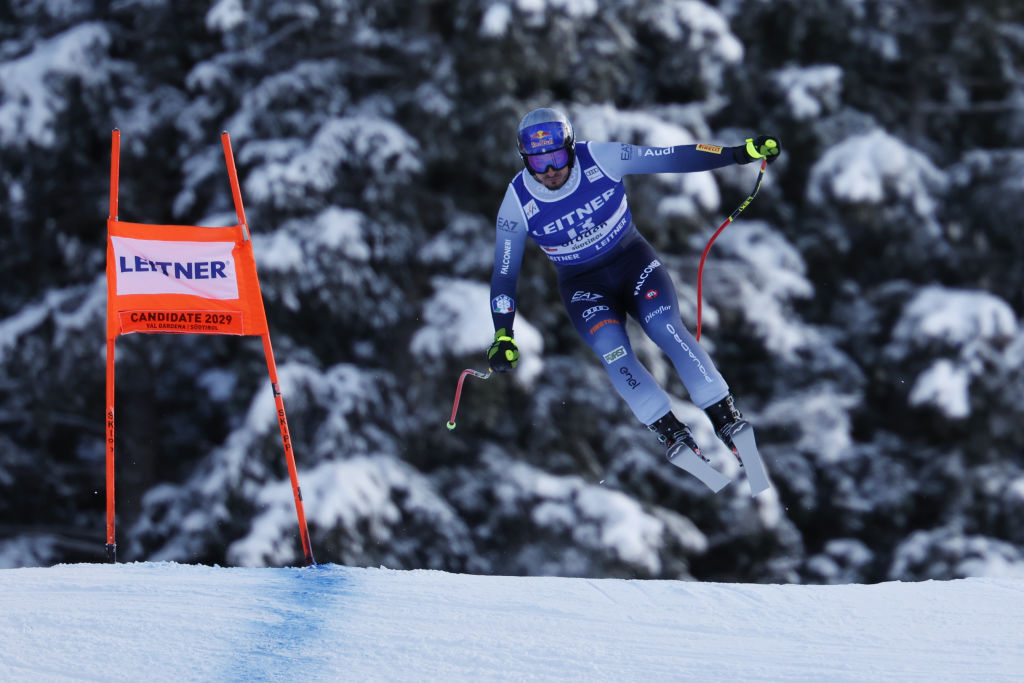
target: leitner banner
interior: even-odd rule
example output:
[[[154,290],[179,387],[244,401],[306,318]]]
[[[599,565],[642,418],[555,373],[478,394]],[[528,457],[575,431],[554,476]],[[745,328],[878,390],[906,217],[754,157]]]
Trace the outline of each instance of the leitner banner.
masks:
[[[220,228],[168,225],[146,225],[110,220],[108,224],[108,338],[132,332],[207,334],[260,335],[268,331],[250,242],[246,239],[243,225]]]

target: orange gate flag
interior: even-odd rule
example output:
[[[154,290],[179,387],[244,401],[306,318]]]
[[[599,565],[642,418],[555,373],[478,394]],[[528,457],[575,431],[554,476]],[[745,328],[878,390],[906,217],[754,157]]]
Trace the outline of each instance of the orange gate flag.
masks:
[[[303,551],[308,565],[314,564],[289,432],[249,232],[244,213],[238,179],[228,133],[221,135],[238,225],[223,227],[137,224],[118,220],[120,133],[116,128],[112,134],[110,208],[107,224],[107,399],[106,421],[107,517],[106,549],[108,561],[116,563],[114,473],[115,429],[114,392],[115,342],[118,335],[136,332],[157,333],[252,335],[262,338],[296,508]]]
[[[110,219],[108,223],[107,264],[108,303],[107,330],[108,339],[134,332],[253,335],[261,335],[268,332],[251,242],[244,237],[245,229],[242,225],[216,228],[191,226],[134,224]]]

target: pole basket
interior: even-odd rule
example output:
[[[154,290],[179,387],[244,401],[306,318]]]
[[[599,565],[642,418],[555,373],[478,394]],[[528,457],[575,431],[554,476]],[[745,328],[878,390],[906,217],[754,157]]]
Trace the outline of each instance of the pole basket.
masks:
[[[485,380],[491,376],[492,372],[489,368],[485,373],[474,369],[464,369],[460,375],[458,381],[452,410],[450,418],[446,425],[449,431],[455,430],[456,425],[455,421],[461,397],[464,382],[467,376],[473,376]]]

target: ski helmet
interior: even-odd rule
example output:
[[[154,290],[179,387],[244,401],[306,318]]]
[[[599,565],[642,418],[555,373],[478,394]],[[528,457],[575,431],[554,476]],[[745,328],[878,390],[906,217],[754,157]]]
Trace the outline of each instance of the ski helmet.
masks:
[[[541,108],[529,112],[520,122],[517,137],[518,148],[524,163],[529,171],[542,174],[549,166],[560,169],[568,165],[570,170],[574,162],[574,133],[572,125],[565,115],[555,109]]]

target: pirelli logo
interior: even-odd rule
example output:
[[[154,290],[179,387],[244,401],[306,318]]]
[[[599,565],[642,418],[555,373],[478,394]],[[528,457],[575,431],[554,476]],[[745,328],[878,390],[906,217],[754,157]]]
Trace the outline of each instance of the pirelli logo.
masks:
[[[704,144],[696,144],[696,150],[715,154],[722,154],[723,147],[719,146]]]

